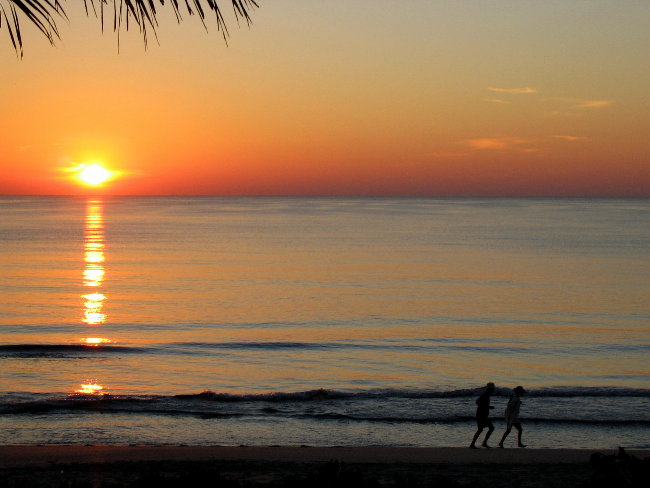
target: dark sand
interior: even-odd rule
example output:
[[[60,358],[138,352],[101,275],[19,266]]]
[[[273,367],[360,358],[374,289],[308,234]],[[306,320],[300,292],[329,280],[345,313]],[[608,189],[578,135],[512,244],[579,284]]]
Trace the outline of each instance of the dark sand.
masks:
[[[0,446],[0,487],[62,487],[181,486],[185,488],[203,485],[221,487],[289,486],[324,487],[433,486],[444,487],[471,486],[482,487],[568,487],[575,488],[600,486],[588,461],[594,452],[612,455],[616,450],[527,449],[409,448],[379,447],[269,447],[129,446],[30,445],[26,446]],[[626,451],[640,459],[650,457],[650,451]],[[623,481],[615,483],[616,488],[633,485]]]

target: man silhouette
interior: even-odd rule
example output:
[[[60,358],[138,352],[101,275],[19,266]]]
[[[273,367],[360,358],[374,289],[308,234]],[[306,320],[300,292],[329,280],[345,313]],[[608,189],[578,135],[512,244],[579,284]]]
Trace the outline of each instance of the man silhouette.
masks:
[[[494,429],[492,422],[489,418],[489,410],[495,408],[490,405],[490,397],[495,391],[495,383],[489,382],[486,386],[484,391],[476,401],[477,407],[476,414],[477,430],[469,447],[473,449],[477,449],[476,442],[480,436],[484,428],[488,427],[488,430],[483,441],[482,446],[486,448],[490,447],[487,443]]]

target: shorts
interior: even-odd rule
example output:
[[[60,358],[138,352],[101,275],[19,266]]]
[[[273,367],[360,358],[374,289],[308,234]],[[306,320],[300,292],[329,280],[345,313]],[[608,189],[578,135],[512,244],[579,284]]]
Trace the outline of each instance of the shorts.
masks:
[[[488,418],[481,417],[477,417],[477,424],[478,428],[494,428],[493,425],[492,421]]]

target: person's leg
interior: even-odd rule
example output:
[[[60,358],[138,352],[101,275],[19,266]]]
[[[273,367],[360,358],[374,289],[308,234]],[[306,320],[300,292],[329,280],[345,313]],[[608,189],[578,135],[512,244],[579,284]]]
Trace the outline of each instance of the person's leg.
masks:
[[[506,431],[504,433],[500,442],[499,443],[499,447],[503,448],[504,447],[503,444],[505,440],[509,434],[513,425],[509,424],[508,423]]]
[[[471,443],[469,447],[472,448],[476,448],[475,444],[481,434],[483,430],[483,427],[479,425],[478,429],[475,434]]]
[[[523,431],[522,427],[520,423],[516,423],[515,426],[518,432],[518,447],[526,447],[522,442],[522,435]]]
[[[491,422],[488,426],[488,430],[483,441],[482,446],[487,448],[491,447],[488,444],[488,440],[493,432],[494,431],[494,427]]]

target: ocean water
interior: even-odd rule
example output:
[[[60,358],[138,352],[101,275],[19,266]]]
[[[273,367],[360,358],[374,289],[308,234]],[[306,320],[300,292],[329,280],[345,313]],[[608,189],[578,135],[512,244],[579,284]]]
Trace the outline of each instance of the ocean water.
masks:
[[[523,403],[524,442],[534,447],[650,447],[650,201],[641,199],[403,199],[135,197],[112,198],[0,197],[0,443],[37,443],[466,446],[474,433],[474,401],[487,381],[496,382],[494,444],[504,429],[503,410],[512,387],[522,384],[528,391]]]

